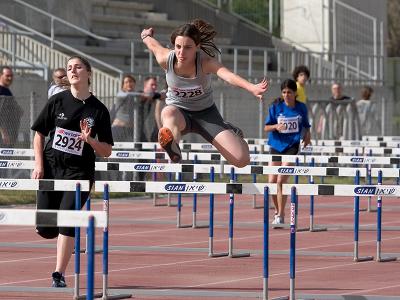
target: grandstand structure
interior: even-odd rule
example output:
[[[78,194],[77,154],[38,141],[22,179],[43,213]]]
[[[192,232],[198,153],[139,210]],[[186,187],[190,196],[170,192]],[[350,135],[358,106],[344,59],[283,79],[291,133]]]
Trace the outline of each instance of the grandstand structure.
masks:
[[[253,81],[268,77],[272,83],[263,103],[259,103],[246,93],[215,80],[213,84],[215,100],[225,118],[241,127],[248,137],[263,137],[263,123],[271,100],[280,94],[279,83],[290,76],[295,65],[305,64],[311,69],[311,83],[307,89],[312,123],[315,138],[338,138],[357,139],[362,136],[357,116],[350,104],[344,103],[338,110],[326,100],[330,95],[330,84],[335,81],[341,81],[345,87],[345,92],[357,100],[361,86],[370,85],[374,87],[374,97],[377,109],[371,118],[376,135],[392,134],[393,92],[385,86],[385,53],[382,43],[384,39],[386,22],[382,17],[386,12],[385,0],[378,7],[364,4],[375,1],[348,1],[330,0],[294,1],[280,0],[281,38],[272,35],[270,31],[224,8],[222,4],[234,1],[182,0],[95,0],[85,1],[73,0],[65,1],[5,0],[0,2],[0,64],[14,67],[18,75],[12,87],[15,96],[22,106],[30,110],[24,113],[25,126],[21,127],[23,139],[29,136],[29,125],[45,102],[50,70],[65,65],[66,58],[74,52],[87,57],[93,65],[92,91],[110,108],[119,88],[121,76],[125,73],[133,73],[138,79],[138,88],[144,76],[155,75],[163,79],[163,72],[141,42],[139,36],[142,28],[154,26],[158,40],[169,46],[169,35],[173,28],[193,18],[202,18],[213,24],[218,32],[216,43],[222,52],[218,57],[225,65],[240,75]],[[312,28],[322,28],[320,32],[314,32]],[[345,21],[353,20],[358,26]],[[265,0],[270,4],[278,1]],[[194,136],[188,140],[198,141]]]

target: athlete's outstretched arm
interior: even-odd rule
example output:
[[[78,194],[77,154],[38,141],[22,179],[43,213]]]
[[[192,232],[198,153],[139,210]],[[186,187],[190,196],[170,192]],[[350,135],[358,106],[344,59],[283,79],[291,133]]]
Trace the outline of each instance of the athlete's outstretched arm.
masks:
[[[158,63],[163,69],[167,69],[167,61],[168,55],[171,50],[167,48],[162,46],[153,36],[154,32],[153,28],[147,28],[142,31],[141,36],[143,42],[147,47],[154,55]]]
[[[35,167],[33,171],[32,172],[31,178],[34,179],[39,179],[43,178],[44,174],[43,158],[43,154],[44,142],[45,138],[44,135],[36,131],[34,137],[33,143],[35,162]]]
[[[269,82],[264,78],[261,82],[257,84],[253,84],[238,75],[235,74],[228,69],[215,59],[213,58],[206,58],[203,62],[203,70],[207,73],[213,73],[225,81],[234,86],[240,87],[246,90],[252,94],[260,100],[261,100],[264,93],[268,90],[269,86]]]

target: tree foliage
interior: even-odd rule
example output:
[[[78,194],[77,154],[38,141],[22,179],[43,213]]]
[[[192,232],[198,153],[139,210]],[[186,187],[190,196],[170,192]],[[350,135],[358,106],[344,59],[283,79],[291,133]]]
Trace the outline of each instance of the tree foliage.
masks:
[[[400,57],[400,17],[399,19],[400,13],[400,0],[388,0],[388,24],[387,28],[388,34],[388,43],[387,48],[388,56],[394,57],[395,56]]]

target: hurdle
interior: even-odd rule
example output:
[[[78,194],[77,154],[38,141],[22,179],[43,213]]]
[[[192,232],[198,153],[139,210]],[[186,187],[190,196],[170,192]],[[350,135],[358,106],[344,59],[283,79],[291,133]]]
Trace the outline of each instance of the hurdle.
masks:
[[[214,253],[213,247],[214,243],[213,244],[214,232],[214,193],[210,193],[209,198],[209,241],[208,246],[209,244],[209,249],[208,256],[211,257],[219,257],[228,256],[229,253],[227,252],[218,253]],[[215,181],[215,176],[214,167],[212,166],[210,170],[210,182],[214,183]]]
[[[229,225],[228,232],[229,230],[228,239],[228,257],[232,258],[249,257],[251,253],[233,253],[233,239],[234,225],[233,227],[234,219],[234,194],[233,192],[229,194]],[[235,172],[233,167],[231,168],[230,177],[230,183],[233,184],[236,182],[235,177]]]
[[[84,211],[56,210],[15,209],[0,209],[0,225],[40,226],[76,227],[88,227],[89,229],[88,257],[87,286],[87,293],[85,299],[94,300],[94,264],[95,232],[94,227],[102,227],[106,225],[106,213],[99,211],[94,211],[88,212]],[[77,290],[79,289],[79,285],[74,287],[74,299],[81,299]]]
[[[383,194],[384,196],[397,197],[400,193],[400,188],[397,186],[387,186],[379,184],[374,186],[346,185],[321,185],[315,190],[315,186],[303,185],[295,185],[285,184],[283,190],[283,194],[291,194],[291,204],[290,243],[290,268],[289,275],[290,285],[289,298],[286,297],[278,299],[288,299],[292,300],[296,299],[295,294],[295,272],[296,250],[295,246],[296,244],[296,213],[297,197],[298,195],[311,194],[329,195],[333,194],[339,196],[352,194],[351,195],[357,196],[361,194],[378,195],[381,199]],[[381,260],[376,261],[393,261],[397,259],[393,257],[381,258],[380,255],[380,230],[378,228],[377,232],[377,251],[379,251],[379,255],[377,255]],[[268,283],[264,283],[263,299],[268,299],[268,292],[264,287],[268,287]],[[264,259],[268,260],[268,252],[264,253]],[[377,229],[379,226],[379,218],[377,218]],[[264,230],[269,230],[268,226],[264,226]],[[264,267],[268,266],[268,262],[264,262]],[[303,297],[308,300],[305,294]],[[264,238],[265,240],[266,233],[264,233]]]
[[[374,257],[372,256],[359,257],[359,214],[360,210],[359,203],[359,195],[355,195],[354,198],[354,249],[353,254],[354,252],[353,259],[356,263],[357,262],[369,261],[374,259]],[[354,181],[355,186],[360,184],[360,173],[357,169]]]
[[[382,218],[382,197],[380,194],[377,199],[377,235],[376,256],[376,261],[379,262],[386,262],[393,261],[397,260],[397,257],[387,257],[383,258],[381,254],[381,246],[382,234],[381,230]],[[378,171],[378,185],[382,185],[382,171]]]
[[[193,195],[193,199],[192,216],[192,228],[207,228],[210,226],[206,224],[199,225],[198,223],[197,225],[197,195],[195,192]],[[193,182],[196,182],[197,180],[197,172],[193,172]],[[194,161],[193,159],[193,164],[197,164],[197,157],[196,155]]]

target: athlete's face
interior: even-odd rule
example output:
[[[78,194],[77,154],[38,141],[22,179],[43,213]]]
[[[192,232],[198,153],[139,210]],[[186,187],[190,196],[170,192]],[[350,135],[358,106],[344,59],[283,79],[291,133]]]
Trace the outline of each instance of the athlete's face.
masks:
[[[182,63],[195,62],[196,52],[198,48],[195,43],[190,37],[184,36],[177,36],[175,40],[175,54],[179,63]]]
[[[88,85],[90,76],[91,75],[88,71],[86,67],[81,61],[81,60],[77,58],[72,58],[74,59],[69,60],[67,66],[67,73],[68,79],[71,85]]]
[[[295,95],[296,93],[292,90],[288,88],[284,88],[281,93],[282,93],[282,98],[283,98],[285,102],[289,102],[290,103],[294,101],[295,101]]]

